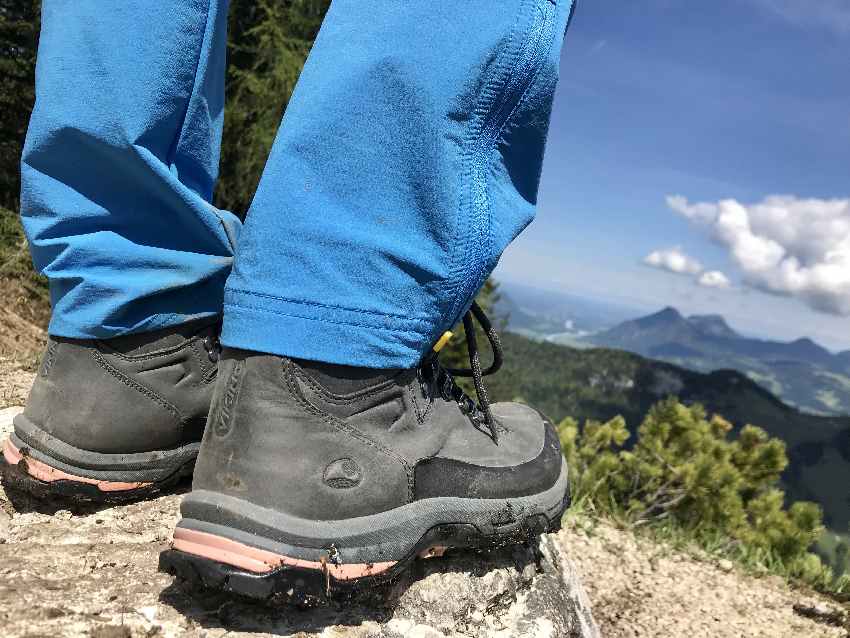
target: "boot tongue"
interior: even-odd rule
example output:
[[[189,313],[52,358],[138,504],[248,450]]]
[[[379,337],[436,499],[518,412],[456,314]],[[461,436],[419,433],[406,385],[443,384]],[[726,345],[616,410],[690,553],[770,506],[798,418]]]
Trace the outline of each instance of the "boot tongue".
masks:
[[[309,376],[326,390],[333,394],[340,395],[347,395],[368,388],[372,387],[396,377],[403,370],[397,369],[379,369],[349,366],[297,359],[292,360]]]

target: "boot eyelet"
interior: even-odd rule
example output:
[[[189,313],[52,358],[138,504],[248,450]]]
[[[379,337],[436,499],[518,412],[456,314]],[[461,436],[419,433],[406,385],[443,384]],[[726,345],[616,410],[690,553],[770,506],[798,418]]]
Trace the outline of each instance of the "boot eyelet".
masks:
[[[220,356],[220,345],[217,339],[206,336],[202,342],[203,346],[207,353],[209,360],[213,363],[218,363]]]

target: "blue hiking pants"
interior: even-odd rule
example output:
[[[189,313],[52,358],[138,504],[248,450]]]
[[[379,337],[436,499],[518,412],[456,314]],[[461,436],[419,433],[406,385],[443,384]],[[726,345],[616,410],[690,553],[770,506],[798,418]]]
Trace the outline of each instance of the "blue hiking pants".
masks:
[[[373,367],[411,367],[460,318],[508,244],[532,220],[563,37],[572,8],[572,0],[334,0],[286,111],[244,226],[235,214],[212,206],[223,120],[227,0],[44,0],[36,82],[36,102],[23,151],[21,215],[36,267],[49,278],[53,311],[49,333],[72,338],[103,338],[152,330],[223,312],[223,344],[233,347],[328,362]]]

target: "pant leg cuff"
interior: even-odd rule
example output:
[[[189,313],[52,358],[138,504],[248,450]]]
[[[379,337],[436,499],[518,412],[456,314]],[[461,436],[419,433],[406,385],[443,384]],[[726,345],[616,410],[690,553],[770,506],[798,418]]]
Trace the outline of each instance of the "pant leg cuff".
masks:
[[[225,346],[329,363],[376,368],[412,368],[420,362],[423,354],[431,345],[433,328],[430,322],[371,312],[325,306],[317,303],[281,299],[242,290],[226,289],[224,303],[224,317],[221,341]]]

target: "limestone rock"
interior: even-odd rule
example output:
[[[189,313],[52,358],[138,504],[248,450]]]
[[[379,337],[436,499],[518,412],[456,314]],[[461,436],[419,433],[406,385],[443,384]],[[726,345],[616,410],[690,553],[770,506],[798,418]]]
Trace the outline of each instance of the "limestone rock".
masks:
[[[542,537],[539,547],[512,547],[483,552],[455,552],[442,558],[419,561],[404,577],[386,590],[362,594],[356,598],[329,606],[289,612],[271,604],[257,604],[240,601],[230,603],[219,627],[229,629],[232,636],[272,633],[280,635],[314,635],[357,638],[424,638],[452,636],[482,637],[599,638],[599,632],[593,619],[587,597],[558,534]],[[220,602],[220,594],[205,603],[195,595],[191,600],[173,588],[169,597],[173,606],[190,618],[204,617],[203,611],[193,606],[199,602],[209,609]],[[205,623],[207,631],[215,627]]]

